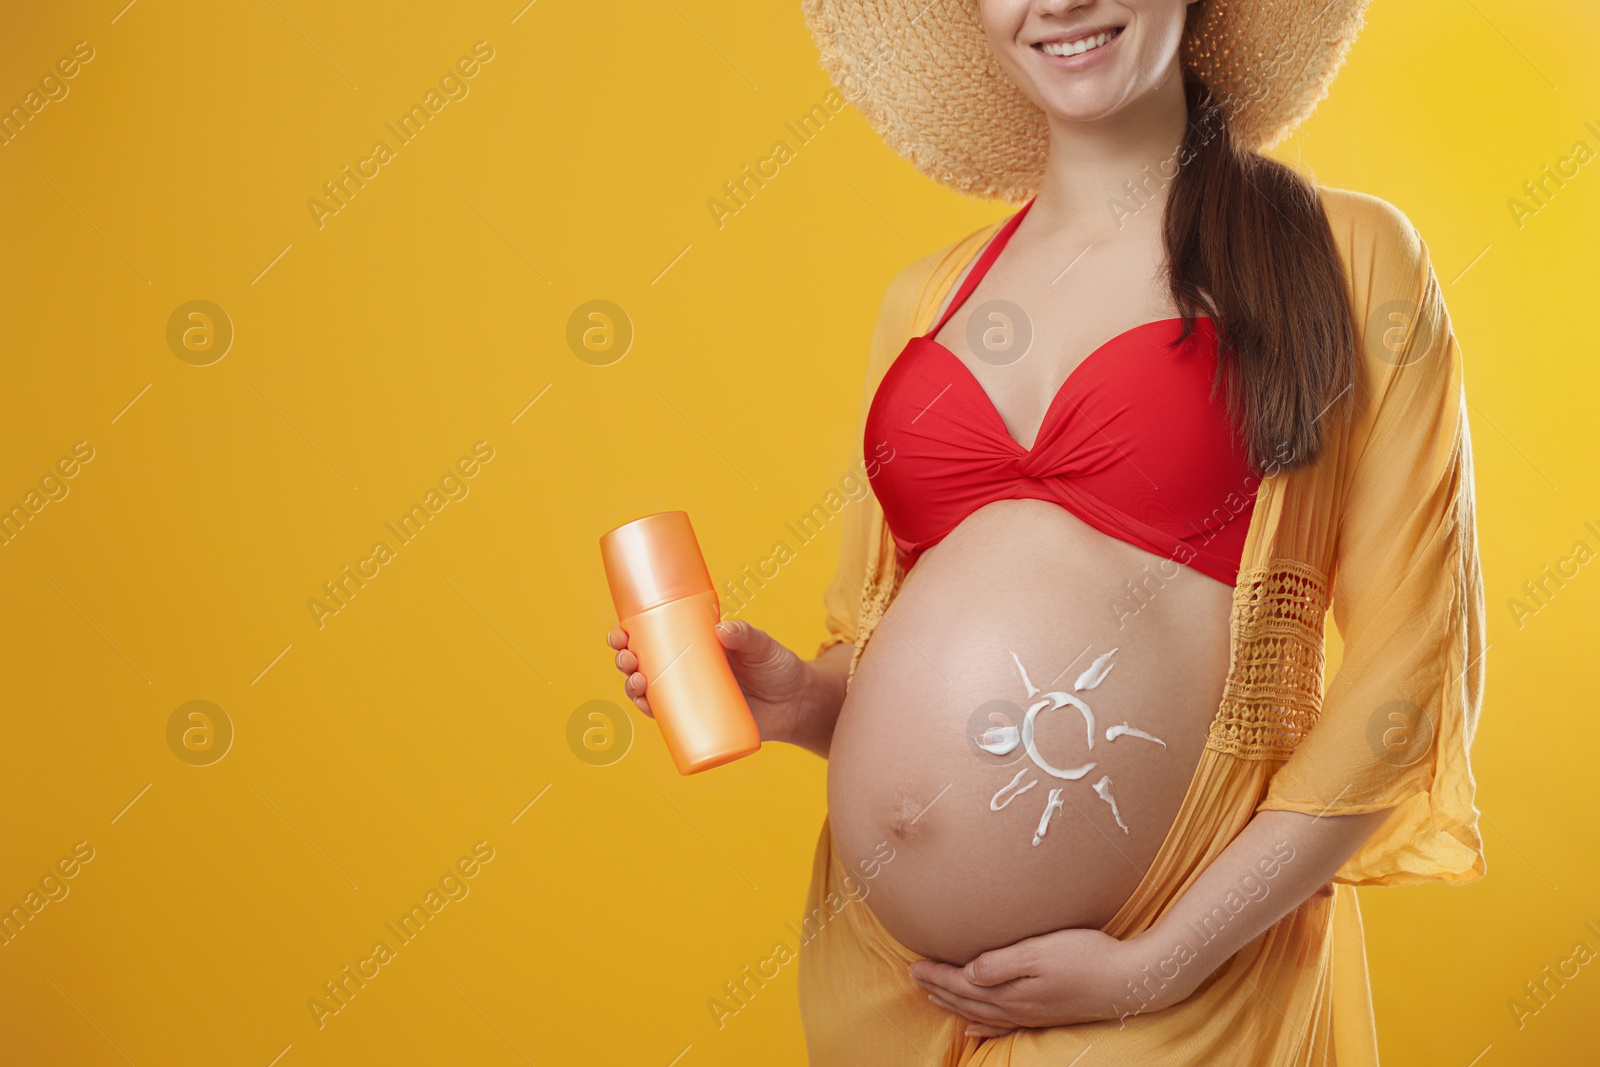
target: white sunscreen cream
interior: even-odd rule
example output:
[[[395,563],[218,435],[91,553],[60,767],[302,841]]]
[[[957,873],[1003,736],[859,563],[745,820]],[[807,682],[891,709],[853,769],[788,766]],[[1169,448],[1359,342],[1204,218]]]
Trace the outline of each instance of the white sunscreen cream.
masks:
[[[1032,683],[1015,652],[1008,650],[1016,664],[1023,681],[1029,697],[1032,697],[1040,692],[1036,686]]]
[[[984,732],[977,744],[979,748],[996,755],[1006,755],[1013,751],[1020,742],[1020,732],[1017,726],[1008,725],[991,727]]]
[[[1085,703],[1065,692],[1044,693],[1045,699],[1031,706],[1025,715],[1021,730],[1022,745],[1029,756],[1042,770],[1055,777],[1071,780],[1081,778],[1097,765],[1092,762],[1071,770],[1056,768],[1043,758],[1036,747],[1034,738],[1036,717],[1043,710],[1054,710],[1070,705],[1079,710],[1086,720],[1089,733],[1089,747],[1093,747],[1094,729],[1094,719],[1092,711]]]
[[[1023,770],[1019,770],[1010,783],[1000,789],[990,801],[990,811],[999,811],[1005,807],[1018,796],[1039,784],[1037,778],[1021,788],[1016,788],[1020,780],[1028,772],[1025,767]]]
[[[1082,691],[1095,688],[1105,679],[1115,664],[1108,664],[1111,657],[1120,649],[1114,648],[1108,652],[1095,659],[1089,667],[1079,676],[1074,685],[1075,691]]]
[[[1130,725],[1125,723],[1108,727],[1105,733],[1106,741],[1112,741],[1120,736],[1127,735],[1156,743],[1166,747],[1165,742],[1159,738]]]
[[[1035,744],[1036,719],[1043,711],[1055,711],[1070,706],[1078,710],[1085,720],[1088,748],[1095,745],[1096,721],[1092,709],[1081,699],[1062,691],[1041,692],[1032,682],[1016,653],[1010,651],[1030,698],[1042,697],[1028,708],[1020,728],[1009,726],[989,727],[977,743],[985,751],[999,755],[1014,751],[1019,742],[1035,765],[1048,775],[1067,780],[1079,780],[1098,765],[1094,761],[1069,769],[1056,768],[1043,758]],[[1102,683],[1115,665],[1110,661],[1119,648],[1114,648],[1095,659],[1073,684],[1076,691],[1092,690]],[[1000,811],[1018,796],[1037,785],[1038,779],[1019,785],[1029,769],[1023,768],[990,799],[990,811]],[[1055,813],[1064,809],[1063,788],[1050,788],[1047,802],[1032,839],[1034,847],[1040,844]],[[1110,775],[1104,775],[1091,786],[1098,797],[1110,806],[1115,822],[1125,835],[1130,833],[1112,793]],[[1168,747],[1164,740],[1124,722],[1107,728],[1103,737],[1109,742],[1125,735]]]
[[[1062,793],[1063,789],[1058,787],[1050,790],[1046,806],[1032,840],[1034,846],[1039,845],[1048,828],[1053,813],[1063,809]]]
[[[1116,802],[1110,791],[1111,780],[1108,776],[1104,776],[1092,785],[1097,795],[1111,807],[1115,821],[1125,834],[1130,833],[1129,829],[1121,818]],[[1037,844],[1037,837],[1034,842]]]

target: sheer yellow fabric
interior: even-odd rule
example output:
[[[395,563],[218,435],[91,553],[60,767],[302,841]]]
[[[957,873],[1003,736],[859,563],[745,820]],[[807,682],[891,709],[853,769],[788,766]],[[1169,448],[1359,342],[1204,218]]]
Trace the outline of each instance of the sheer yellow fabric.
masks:
[[[1083,1063],[1376,1064],[1377,1054],[1356,886],[1469,881],[1485,873],[1469,758],[1484,678],[1484,599],[1475,528],[1471,451],[1460,355],[1424,243],[1400,211],[1370,195],[1320,188],[1364,334],[1355,415],[1330,426],[1327,451],[1312,468],[1270,473],[1260,483],[1233,599],[1229,672],[1222,700],[1184,803],[1151,869],[1105,930],[1122,938],[1151,927],[1260,809],[1336,815],[1394,808],[1380,829],[1339,872],[1332,898],[1312,897],[1223,965],[1188,1001],[1161,1012],[1104,1023],[1026,1031],[986,1042],[963,1038],[958,1020],[930,1004],[904,971],[915,956],[884,932],[865,903],[851,902],[824,823],[806,912],[818,930],[800,951],[801,1008],[814,1063],[1039,1065],[1069,1062],[1085,1048]],[[817,652],[851,641],[851,675],[902,578],[878,502],[870,493],[843,517],[840,566],[825,596],[827,634]],[[874,331],[852,452],[859,462],[867,406],[883,374],[909,337],[926,330],[957,277],[1001,224],[995,223],[910,266],[890,284]],[[1343,642],[1341,669],[1324,685],[1325,621],[1330,610]]]

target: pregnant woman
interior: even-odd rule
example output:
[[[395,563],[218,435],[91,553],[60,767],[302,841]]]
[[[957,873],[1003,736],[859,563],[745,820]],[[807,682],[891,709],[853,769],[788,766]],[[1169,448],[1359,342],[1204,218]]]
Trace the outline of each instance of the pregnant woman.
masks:
[[[828,759],[828,816],[818,843],[799,965],[802,1016],[813,1064],[1372,1064],[1378,1059],[1355,886],[1470,881],[1484,872],[1469,754],[1484,682],[1483,603],[1461,359],[1424,244],[1396,208],[1363,194],[1320,187],[1258,154],[1316,107],[1361,23],[1363,0],[980,0],[806,0],[825,67],[891,145],[952,189],[1022,205],[1006,218],[913,263],[890,284],[871,345],[855,448],[873,491],[845,513],[840,568],[826,596],[828,635],[808,662],[741,620],[718,629],[765,737],[800,744]],[[648,685],[619,629],[609,636],[631,697],[648,713]],[[1325,619],[1330,610],[1343,647],[1338,673],[1324,679]]]

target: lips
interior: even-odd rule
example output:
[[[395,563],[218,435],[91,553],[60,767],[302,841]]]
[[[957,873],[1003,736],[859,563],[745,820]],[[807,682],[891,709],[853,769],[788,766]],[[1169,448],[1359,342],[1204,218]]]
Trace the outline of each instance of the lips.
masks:
[[[1118,37],[1124,29],[1119,26],[1108,29],[1079,34],[1075,37],[1035,43],[1033,47],[1048,55],[1066,58],[1083,54],[1103,46]]]

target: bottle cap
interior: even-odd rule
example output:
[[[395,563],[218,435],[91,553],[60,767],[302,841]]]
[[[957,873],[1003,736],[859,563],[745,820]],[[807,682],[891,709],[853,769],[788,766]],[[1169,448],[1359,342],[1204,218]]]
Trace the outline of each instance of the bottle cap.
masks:
[[[712,590],[713,584],[687,514],[680,510],[659,513],[640,518],[612,529],[600,537],[601,554],[611,594],[619,620],[671,600]]]

